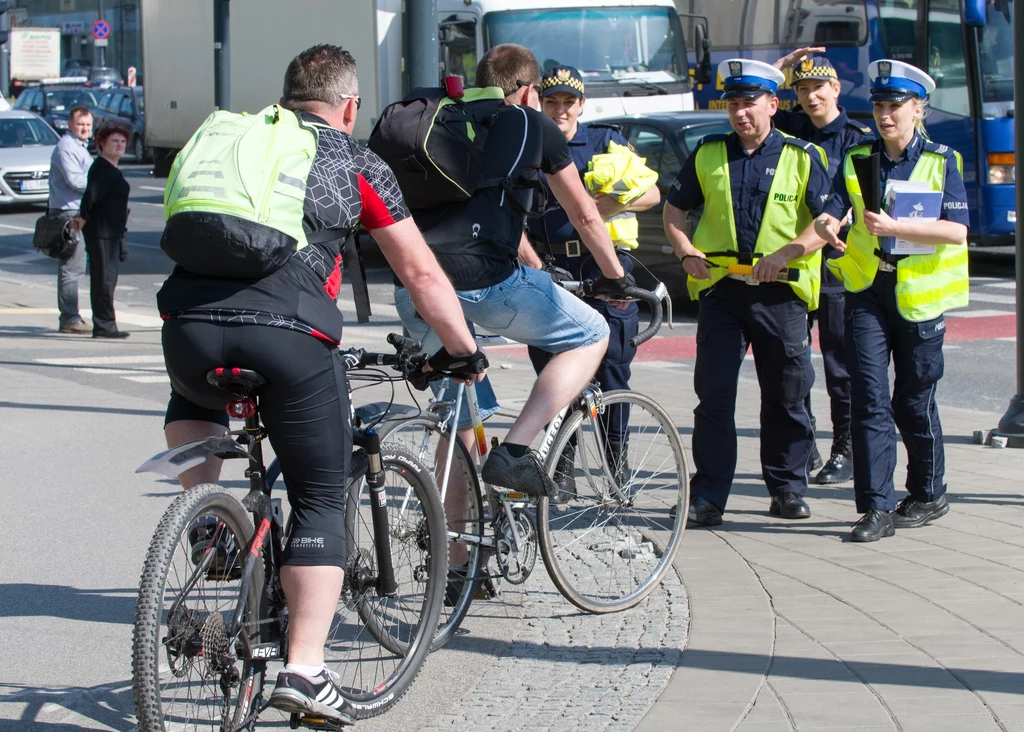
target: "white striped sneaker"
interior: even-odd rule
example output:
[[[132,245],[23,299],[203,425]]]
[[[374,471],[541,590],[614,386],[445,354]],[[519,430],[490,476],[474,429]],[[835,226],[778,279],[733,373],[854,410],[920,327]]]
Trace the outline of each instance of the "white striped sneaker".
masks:
[[[353,725],[356,720],[356,713],[343,697],[340,688],[336,682],[338,675],[325,668],[316,677],[310,678],[302,674],[285,670],[278,673],[276,684],[269,700],[269,705],[286,712],[299,714],[320,715],[336,720],[342,725]]]

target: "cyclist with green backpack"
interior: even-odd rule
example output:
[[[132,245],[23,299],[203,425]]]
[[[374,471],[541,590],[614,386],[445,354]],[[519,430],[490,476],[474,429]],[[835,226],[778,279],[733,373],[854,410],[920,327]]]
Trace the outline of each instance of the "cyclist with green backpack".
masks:
[[[177,264],[158,294],[165,361],[172,388],[165,424],[169,447],[227,430],[225,405],[231,396],[206,383],[205,374],[220,365],[254,369],[269,381],[259,394],[261,415],[285,476],[294,523],[280,576],[289,605],[289,656],[269,703],[288,712],[322,715],[349,725],[355,718],[324,662],[323,650],[343,582],[345,488],[352,443],[346,381],[337,346],[342,338],[342,317],[335,303],[341,280],[342,241],[358,222],[368,229],[445,347],[430,362],[443,369],[455,354],[474,354],[460,373],[481,373],[487,364],[468,330],[455,293],[411,219],[390,168],[350,137],[360,104],[354,59],[338,46],[320,45],[303,52],[288,65],[281,102],[251,116],[214,112],[184,148],[174,163],[165,193],[166,224],[161,246]],[[219,460],[211,458],[181,475],[184,488],[218,480]],[[199,524],[188,533],[194,547],[208,538]]]

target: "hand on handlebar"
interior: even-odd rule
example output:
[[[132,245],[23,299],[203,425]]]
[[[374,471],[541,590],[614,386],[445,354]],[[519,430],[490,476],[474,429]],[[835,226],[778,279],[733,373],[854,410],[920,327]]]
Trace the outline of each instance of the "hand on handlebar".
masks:
[[[430,381],[448,377],[468,383],[474,381],[480,382],[485,376],[489,363],[485,354],[479,348],[474,354],[460,355],[451,355],[443,347],[432,356],[428,358],[422,356],[416,357],[415,362],[410,362],[411,366],[416,365],[419,369],[411,369],[408,378],[411,384],[419,390],[425,390]]]
[[[629,288],[636,288],[635,280],[631,274],[625,273],[623,277],[619,278],[614,278],[602,277],[593,283],[592,290],[594,296],[601,299],[612,300],[619,300],[623,299],[624,291]]]

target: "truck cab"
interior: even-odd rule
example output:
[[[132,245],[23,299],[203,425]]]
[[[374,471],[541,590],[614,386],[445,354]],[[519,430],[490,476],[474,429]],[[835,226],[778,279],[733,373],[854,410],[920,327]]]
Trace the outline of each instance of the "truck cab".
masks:
[[[515,42],[533,51],[543,70],[559,64],[577,67],[584,78],[588,102],[580,119],[584,121],[616,116],[690,110],[694,108],[682,23],[672,0],[592,0],[584,5],[576,0],[438,0],[440,56],[444,74],[461,75],[466,85],[474,85],[475,65],[487,50],[502,43]]]

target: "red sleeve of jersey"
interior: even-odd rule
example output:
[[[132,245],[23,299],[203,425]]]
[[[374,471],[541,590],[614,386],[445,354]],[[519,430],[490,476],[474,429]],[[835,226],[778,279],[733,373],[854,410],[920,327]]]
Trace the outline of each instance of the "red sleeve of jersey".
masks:
[[[358,178],[361,202],[361,211],[359,217],[363,226],[369,231],[388,226],[396,223],[388,207],[377,192],[360,172]]]

